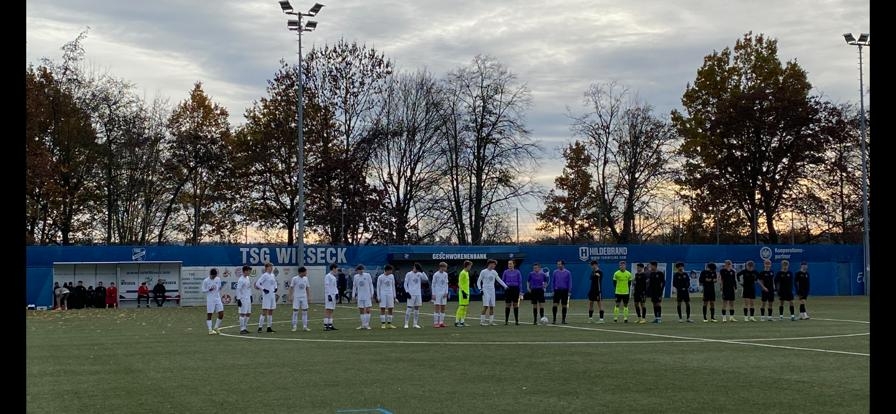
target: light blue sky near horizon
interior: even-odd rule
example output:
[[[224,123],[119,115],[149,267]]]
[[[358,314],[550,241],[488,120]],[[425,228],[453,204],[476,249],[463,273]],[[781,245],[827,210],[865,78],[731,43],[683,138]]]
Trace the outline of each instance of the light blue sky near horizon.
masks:
[[[316,18],[318,29],[303,36],[303,51],[342,39],[361,42],[384,53],[401,70],[414,71],[425,67],[438,77],[469,63],[476,54],[493,55],[531,89],[532,105],[526,115],[527,126],[544,151],[536,181],[548,189],[564,166],[559,149],[573,140],[568,114],[582,112],[583,91],[592,83],[614,81],[627,86],[664,117],[680,106],[681,96],[707,54],[731,46],[748,31],[777,38],[781,61],[796,60],[807,72],[815,93],[835,102],[859,102],[857,49],[846,44],[841,34],[870,32],[870,1],[787,1],[647,0],[630,2],[565,0],[459,1],[323,0],[325,6]],[[167,97],[172,105],[186,99],[193,83],[201,80],[208,95],[228,109],[232,125],[242,124],[245,109],[265,94],[266,82],[278,68],[280,59],[296,60],[295,34],[286,30],[287,18],[275,0],[254,0],[122,2],[107,0],[70,0],[63,2],[29,0],[26,4],[26,65],[44,58],[60,59],[60,47],[90,26],[84,45],[88,62],[97,69],[131,81],[146,98]],[[540,201],[529,200],[520,206],[520,234],[524,238],[538,235],[534,213],[540,209]],[[870,90],[868,67],[870,48],[865,48],[865,92]],[[295,9],[305,10],[315,3],[290,0]]]

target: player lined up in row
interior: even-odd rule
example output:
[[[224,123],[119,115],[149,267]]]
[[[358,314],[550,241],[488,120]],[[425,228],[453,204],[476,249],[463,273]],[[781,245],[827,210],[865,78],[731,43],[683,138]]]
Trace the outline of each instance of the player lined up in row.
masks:
[[[763,272],[757,272],[752,261],[746,263],[745,269],[735,274],[730,260],[726,260],[722,270],[716,272],[716,263],[708,263],[700,275],[699,282],[703,287],[703,308],[704,322],[715,322],[716,281],[720,281],[723,299],[722,322],[735,322],[734,307],[736,284],[743,285],[744,317],[745,321],[756,321],[754,303],[757,285],[762,290],[761,319],[771,321],[775,291],[779,297],[779,318],[783,319],[784,301],[789,302],[791,319],[795,321],[793,301],[794,285],[800,298],[800,319],[810,319],[804,307],[809,291],[809,275],[804,261],[795,277],[789,270],[789,262],[784,260],[778,273],[771,272],[771,262],[765,259]],[[544,313],[545,290],[550,280],[553,288],[553,324],[557,323],[558,306],[561,312],[561,324],[566,324],[573,277],[561,259],[549,277],[542,271],[539,262],[533,265],[523,288],[523,279],[513,260],[508,261],[508,267],[500,277],[495,270],[497,262],[492,258],[480,272],[475,284],[482,293],[481,326],[494,325],[495,283],[505,288],[505,325],[509,325],[509,314],[513,311],[515,325],[519,325],[518,307],[521,300],[528,300],[532,303],[533,325],[549,323]],[[657,262],[650,262],[646,272],[644,263],[637,263],[635,276],[628,271],[626,261],[619,261],[619,268],[613,276],[615,302],[613,320],[617,322],[621,313],[623,323],[628,323],[629,303],[632,291],[639,323],[647,323],[645,299],[649,296],[653,305],[655,323],[662,323],[662,301],[665,288],[665,273],[657,269]],[[363,265],[357,265],[353,280],[352,299],[357,303],[361,324],[355,329],[370,329],[371,309],[375,301],[379,303],[381,329],[393,329],[393,307],[399,302],[393,266],[385,265],[383,273],[374,280]],[[262,332],[266,321],[267,332],[272,332],[273,311],[276,307],[277,282],[270,263],[265,263],[265,272],[252,284],[249,276],[251,268],[244,265],[242,275],[237,283],[236,299],[239,310],[240,334],[248,334],[248,322],[251,315],[252,287],[262,291],[262,313],[259,319],[258,332]],[[420,328],[419,315],[422,304],[421,284],[430,280],[419,263],[415,263],[412,270],[405,275],[403,284],[407,297],[404,328]],[[308,309],[311,299],[311,291],[306,268],[300,267],[297,275],[290,280],[288,297],[293,299],[292,330],[297,331],[300,312],[303,330],[308,332]],[[447,263],[442,262],[432,278],[433,328],[444,328],[445,311],[449,295]],[[217,269],[211,269],[209,276],[203,282],[203,290],[207,292],[207,324],[210,334],[216,334],[223,318],[223,306],[220,296],[220,283],[216,282]],[[690,316],[690,277],[684,270],[684,263],[676,263],[672,282],[677,295],[679,322],[693,322]],[[324,278],[325,312],[323,323],[325,331],[337,330],[332,321],[339,293],[337,285],[338,265],[332,264]],[[455,316],[455,327],[465,327],[470,297],[470,270],[473,262],[465,261],[458,277],[458,306]],[[588,322],[593,322],[594,304],[599,308],[598,324],[605,322],[601,287],[603,272],[596,261],[591,261]],[[212,316],[216,311],[219,317],[212,328]],[[682,315],[681,303],[686,304],[686,319]]]
[[[703,303],[703,322],[719,322],[715,317],[716,283],[720,284],[722,296],[722,322],[736,322],[734,302],[738,285],[742,286],[743,309],[744,321],[755,321],[755,302],[757,287],[761,292],[760,321],[773,321],[773,306],[776,292],[779,300],[779,319],[784,320],[784,302],[789,304],[790,318],[793,322],[797,319],[794,313],[794,288],[799,298],[800,304],[799,320],[810,319],[805,307],[810,285],[807,262],[802,262],[800,270],[795,274],[789,270],[789,261],[782,260],[779,271],[773,273],[771,261],[765,259],[763,263],[763,271],[756,271],[754,261],[747,261],[744,269],[738,272],[734,271],[731,260],[726,260],[719,271],[715,263],[707,263],[705,269],[700,273],[698,281],[702,287]],[[634,276],[627,270],[625,261],[621,261],[613,277],[615,300],[613,321],[617,322],[621,313],[623,322],[628,322],[628,305],[631,290],[638,319],[636,323],[646,323],[647,315],[645,299],[649,297],[653,307],[654,316],[653,323],[662,323],[662,303],[665,286],[665,274],[657,269],[657,262],[650,262],[646,272],[642,263],[636,265],[637,271]],[[679,322],[694,322],[691,318],[690,296],[691,278],[684,270],[684,263],[675,263],[675,271],[671,277],[676,297]],[[593,305],[596,301],[600,309],[599,323],[603,323],[603,310],[600,292],[602,274],[596,262],[592,262],[592,279],[589,310],[589,323],[593,312]],[[686,313],[682,316],[682,303],[685,303]]]

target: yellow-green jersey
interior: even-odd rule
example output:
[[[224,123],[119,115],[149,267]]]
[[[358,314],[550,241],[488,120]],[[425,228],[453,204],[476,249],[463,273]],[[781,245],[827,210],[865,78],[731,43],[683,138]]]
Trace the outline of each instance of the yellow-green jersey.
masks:
[[[469,303],[470,297],[470,285],[469,272],[465,269],[460,271],[458,279],[458,289],[459,303],[464,304]]]
[[[615,284],[615,294],[629,295],[630,286],[630,282],[632,278],[632,273],[627,270],[617,270],[613,276],[613,280]]]

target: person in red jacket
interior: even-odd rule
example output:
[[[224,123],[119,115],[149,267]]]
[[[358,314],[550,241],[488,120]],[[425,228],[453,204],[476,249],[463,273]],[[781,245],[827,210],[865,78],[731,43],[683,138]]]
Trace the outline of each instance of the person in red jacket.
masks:
[[[138,308],[140,307],[141,299],[145,299],[146,304],[145,306],[149,309],[149,289],[145,281],[138,287],[137,294],[137,302]]]
[[[106,289],[106,297],[105,302],[107,308],[117,308],[118,302],[118,293],[117,288],[114,282],[110,282],[110,285]]]

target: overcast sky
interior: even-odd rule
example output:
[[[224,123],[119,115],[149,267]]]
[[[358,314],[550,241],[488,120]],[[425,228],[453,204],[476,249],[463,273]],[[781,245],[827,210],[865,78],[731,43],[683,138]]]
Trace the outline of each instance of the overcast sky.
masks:
[[[528,126],[545,151],[539,182],[548,186],[563,167],[557,149],[572,139],[566,110],[580,111],[583,92],[590,83],[616,81],[628,86],[664,115],[678,106],[687,83],[692,82],[705,54],[733,45],[747,30],[777,38],[781,61],[796,60],[806,71],[816,93],[836,102],[858,102],[858,62],[856,49],[843,42],[843,32],[870,32],[870,0],[801,1],[649,0],[634,1],[516,0],[511,1],[433,0],[323,0],[326,5],[315,19],[320,23],[316,31],[303,35],[303,50],[343,39],[362,42],[384,53],[402,70],[425,68],[438,75],[470,62],[477,53],[494,56],[525,82],[532,92],[533,104],[527,115]],[[232,125],[243,123],[244,108],[265,94],[266,81],[271,78],[281,58],[296,61],[295,34],[286,30],[286,19],[275,0],[155,1],[72,0],[60,1],[28,0],[26,4],[26,63],[37,63],[41,57],[60,59],[60,47],[90,26],[84,48],[92,66],[133,82],[146,97],[165,96],[174,104],[186,99],[194,81],[203,81],[205,91],[217,102],[228,108]],[[537,210],[535,203],[526,203],[520,217],[523,238],[534,226],[534,220],[526,210]],[[306,11],[315,2],[291,0],[295,8]],[[864,70],[866,91],[870,89],[867,64]],[[864,55],[866,64],[871,58],[866,47]]]

